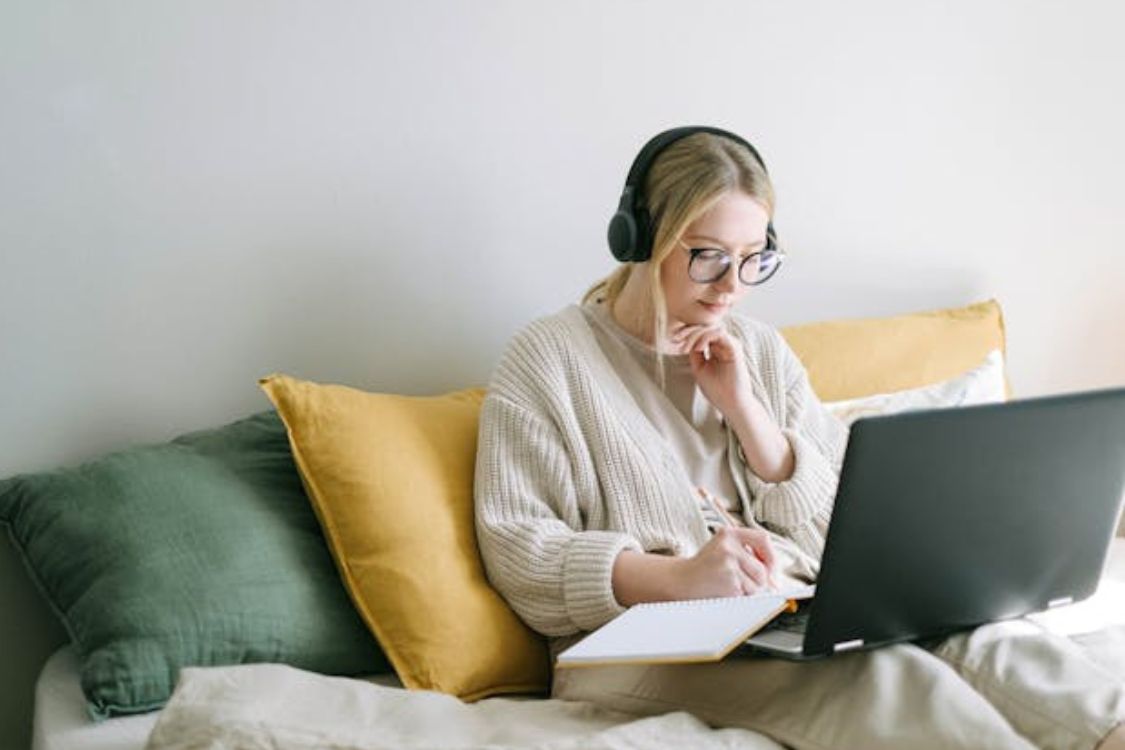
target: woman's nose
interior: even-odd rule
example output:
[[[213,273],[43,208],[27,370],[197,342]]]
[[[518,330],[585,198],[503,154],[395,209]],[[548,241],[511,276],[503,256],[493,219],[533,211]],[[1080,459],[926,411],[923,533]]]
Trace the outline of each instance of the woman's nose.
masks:
[[[714,284],[726,293],[733,293],[737,291],[739,287],[738,273],[739,269],[738,264],[731,264],[726,271]]]

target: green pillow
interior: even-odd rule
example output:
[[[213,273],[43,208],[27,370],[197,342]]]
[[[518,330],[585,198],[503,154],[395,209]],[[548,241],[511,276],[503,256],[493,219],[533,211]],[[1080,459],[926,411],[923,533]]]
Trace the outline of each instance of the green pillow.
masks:
[[[66,627],[80,654],[82,687],[92,716],[100,718],[160,708],[171,694],[181,667],[259,662],[281,662],[322,673],[352,675],[389,671],[388,662],[346,596],[293,462],[284,425],[272,410],[217,429],[184,435],[166,444],[128,449],[76,467],[0,480],[0,515],[33,577]]]

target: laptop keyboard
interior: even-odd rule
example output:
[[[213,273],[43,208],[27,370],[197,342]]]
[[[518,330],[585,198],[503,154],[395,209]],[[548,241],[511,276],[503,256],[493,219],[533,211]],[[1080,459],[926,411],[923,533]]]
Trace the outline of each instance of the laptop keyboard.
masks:
[[[772,630],[779,630],[801,634],[805,633],[809,615],[810,607],[801,607],[795,612],[784,612],[776,617],[770,624],[767,629]]]

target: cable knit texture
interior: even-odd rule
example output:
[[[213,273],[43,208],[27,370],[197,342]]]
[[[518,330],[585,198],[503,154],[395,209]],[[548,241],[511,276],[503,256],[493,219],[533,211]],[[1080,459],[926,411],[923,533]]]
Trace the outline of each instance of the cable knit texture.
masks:
[[[573,305],[552,316],[535,321],[513,338],[495,371],[481,412],[475,490],[478,541],[489,579],[531,628],[552,637],[594,629],[623,611],[612,592],[611,575],[616,556],[624,549],[690,556],[707,542],[709,535],[689,478],[661,435],[646,418],[600,348],[580,307]],[[847,433],[843,424],[825,410],[812,391],[803,367],[774,327],[739,316],[729,316],[726,326],[743,344],[756,396],[773,416],[794,449],[795,468],[790,480],[764,483],[739,461],[740,479],[750,497],[745,519],[790,539],[815,562],[821,555]],[[742,455],[732,434],[735,455]]]

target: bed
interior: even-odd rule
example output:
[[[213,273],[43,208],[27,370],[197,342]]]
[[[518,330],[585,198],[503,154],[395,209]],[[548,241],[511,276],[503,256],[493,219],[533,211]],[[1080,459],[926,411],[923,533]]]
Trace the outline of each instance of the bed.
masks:
[[[329,744],[354,748],[413,747],[566,747],[570,745],[585,747],[673,747],[739,747],[775,750],[781,747],[764,737],[745,730],[711,730],[682,713],[642,720],[593,707],[554,700],[491,698],[469,705],[442,694],[406,691],[391,673],[353,682],[364,687],[340,686],[341,678],[331,678],[276,665],[256,665],[194,669],[186,674],[191,690],[177,691],[165,710],[95,722],[89,717],[79,683],[78,662],[70,645],[51,655],[37,682],[33,750],[140,750],[160,720],[162,726],[151,747],[163,749],[216,746],[246,746],[246,725],[256,723],[254,738],[263,746],[301,748]],[[1125,643],[1125,538],[1114,540],[1104,580],[1092,599],[1031,617],[1080,639],[1112,639]],[[305,715],[293,712],[294,699]]]

